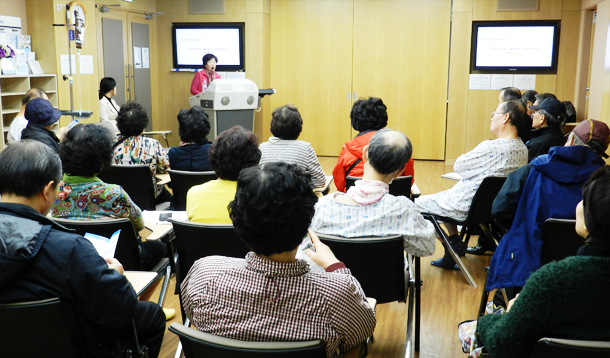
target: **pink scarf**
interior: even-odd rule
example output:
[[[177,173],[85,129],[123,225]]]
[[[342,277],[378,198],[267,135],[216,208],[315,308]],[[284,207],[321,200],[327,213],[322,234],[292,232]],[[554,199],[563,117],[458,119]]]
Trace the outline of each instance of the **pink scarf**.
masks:
[[[389,192],[389,185],[384,182],[375,180],[357,180],[354,185],[347,190],[346,194],[356,202],[361,205],[366,205],[374,203],[378,201],[385,195]]]

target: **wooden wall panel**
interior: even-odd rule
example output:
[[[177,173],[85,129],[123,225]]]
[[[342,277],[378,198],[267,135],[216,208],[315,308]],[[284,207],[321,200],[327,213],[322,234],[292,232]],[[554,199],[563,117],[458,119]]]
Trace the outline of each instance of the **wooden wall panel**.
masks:
[[[389,127],[403,131],[412,141],[414,148],[414,158],[443,160],[445,151],[445,134],[451,4],[449,0],[407,1],[396,0],[388,1],[370,1],[355,1],[354,19],[353,91],[360,97],[381,97],[388,108]]]
[[[561,24],[560,44],[559,49],[559,58],[556,79],[556,96],[563,101],[570,101],[574,102],[575,98],[575,88],[577,69],[579,34],[580,29],[581,11],[563,11],[562,15]]]
[[[271,84],[278,92],[271,96],[271,108],[291,103],[298,107],[304,122],[300,139],[310,142],[318,155],[329,156],[337,156],[343,144],[350,140],[350,123],[349,114],[352,102],[346,96],[351,92],[352,60],[353,4],[351,0],[343,1],[295,1],[273,0],[271,4]]]
[[[606,57],[610,62],[610,54],[608,54],[609,48],[607,43],[608,35],[608,30],[610,23],[610,0],[606,0],[597,4],[597,12],[591,62],[590,75],[590,87],[588,105],[588,118],[602,120],[602,107],[604,100],[604,80],[606,69],[605,70]]]
[[[496,12],[496,1],[484,0],[474,0],[473,15],[473,21],[490,20],[518,20],[541,19],[561,19],[562,5],[562,0],[539,0],[539,11]]]

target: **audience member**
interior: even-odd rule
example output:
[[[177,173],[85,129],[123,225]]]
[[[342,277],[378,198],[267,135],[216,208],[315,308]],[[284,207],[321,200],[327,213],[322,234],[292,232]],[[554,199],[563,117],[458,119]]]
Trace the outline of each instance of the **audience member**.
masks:
[[[547,154],[552,147],[565,145],[566,140],[560,127],[565,118],[565,106],[556,99],[550,97],[543,100],[537,105],[530,106],[530,109],[534,111],[531,116],[533,129],[530,133],[530,139],[525,143],[528,150],[528,162],[530,162],[535,158],[543,154]]]
[[[517,100],[521,100],[522,95],[520,90],[518,88],[514,87],[504,87],[506,88],[502,88],[500,93],[499,94],[498,98],[498,102],[501,103],[508,101]]]
[[[211,142],[206,138],[210,131],[210,123],[206,112],[201,106],[194,106],[189,109],[182,109],[179,113],[177,117],[179,124],[179,133],[181,140],[178,147],[174,147],[169,150],[168,155],[171,165],[171,169],[177,170],[201,172],[211,170],[208,154]]]
[[[113,78],[109,77],[105,77],[100,81],[99,98],[99,114],[100,122],[106,122],[110,123],[109,128],[113,128],[116,132],[117,128],[116,119],[118,115],[120,108],[112,97],[117,96],[116,82]]]
[[[538,105],[543,101],[548,98],[553,98],[557,100],[557,98],[554,94],[550,93],[541,93],[536,95],[536,100],[534,103],[534,105]]]
[[[0,205],[0,264],[2,271],[0,278],[0,302],[5,303],[29,301],[57,297],[69,303],[75,315],[83,339],[82,343],[87,357],[117,357],[121,351],[119,328],[128,325],[134,320],[140,343],[148,345],[150,358],[158,357],[165,329],[165,317],[160,307],[152,302],[138,301],[135,291],[123,274],[122,265],[115,259],[103,259],[88,240],[57,224],[45,216],[51,208],[57,197],[57,186],[62,174],[60,158],[53,150],[37,141],[23,140],[9,146],[0,153],[0,193],[2,197]]]
[[[610,341],[610,330],[606,321],[610,314],[610,307],[606,304],[610,298],[610,292],[606,286],[610,281],[610,222],[608,218],[610,214],[610,168],[604,167],[596,171],[585,185],[583,189],[582,201],[576,206],[576,232],[586,239],[585,245],[580,248],[577,256],[548,264],[542,267],[530,276],[518,297],[508,304],[508,313],[487,315],[479,318],[476,333],[478,345],[482,347],[494,358],[515,357],[526,357],[530,356],[538,340],[544,337],[571,339]]]
[[[362,177],[364,165],[362,161],[363,149],[368,144],[370,139],[375,132],[385,127],[388,121],[387,108],[380,98],[369,97],[368,99],[361,99],[355,102],[350,113],[351,123],[352,127],[360,133],[355,138],[343,146],[336,165],[333,170],[333,176],[335,185],[338,191],[342,192],[346,192],[346,176]],[[405,170],[402,175],[405,176],[414,176],[414,164],[412,158],[405,166]]]
[[[295,164],[302,170],[310,175],[313,187],[317,188],[324,187],[326,179],[323,171],[314,150],[309,142],[297,140],[302,130],[303,121],[297,108],[291,104],[287,104],[274,110],[272,114],[271,127],[271,133],[274,135],[266,142],[262,143],[259,147],[261,151],[261,157],[260,164],[282,161],[291,164]]]
[[[436,233],[432,224],[423,218],[417,206],[408,198],[389,194],[389,184],[405,170],[405,164],[411,159],[412,149],[410,141],[403,133],[382,128],[371,137],[369,144],[365,146],[363,154],[364,172],[362,179],[348,189],[346,194],[336,193],[322,197],[316,205],[316,213],[312,222],[311,229],[316,232],[347,237],[382,236],[399,234],[404,235],[404,246],[406,251],[417,256],[428,256],[434,254]]]
[[[45,92],[37,88],[32,88],[28,90],[21,100],[22,105],[20,110],[14,118],[10,125],[9,130],[7,134],[7,140],[9,144],[21,140],[22,131],[27,127],[28,122],[25,117],[25,110],[27,103],[31,100],[35,98],[42,98],[48,101],[48,98]]]
[[[190,221],[213,224],[232,224],[227,208],[230,201],[234,200],[239,173],[245,168],[258,165],[261,155],[258,145],[256,136],[252,133],[239,126],[234,126],[218,135],[209,148],[209,158],[211,166],[219,178],[193,187],[188,191],[186,206],[188,217]]]
[[[567,101],[562,101],[562,104],[565,106],[566,114],[565,120],[563,121],[564,125],[566,123],[576,123],[577,119],[576,109],[572,103],[573,102]]]
[[[63,218],[81,220],[93,220],[105,218],[117,219],[122,218],[128,218],[133,224],[136,231],[141,231],[145,227],[141,209],[131,199],[121,186],[113,184],[106,184],[96,176],[105,167],[111,165],[113,158],[112,135],[106,128],[93,124],[83,124],[75,127],[70,130],[60,145],[59,154],[62,161],[63,179],[59,184],[58,191],[58,198],[52,209],[52,216]],[[161,258],[167,255],[167,248],[165,244],[159,241],[139,242],[142,265],[144,270],[151,270]]]
[[[67,130],[66,128],[60,128],[56,133],[50,130],[59,119],[62,113],[57,109],[53,108],[50,102],[43,98],[39,97],[30,100],[26,105],[25,113],[25,117],[28,122],[27,126],[22,130],[21,139],[30,139],[42,142],[56,151],[58,150],[60,141],[64,137]]]
[[[307,262],[295,258],[299,245],[308,232],[317,199],[311,188],[310,178],[295,165],[279,162],[244,169],[239,176],[235,198],[230,205],[230,215],[239,238],[251,248],[245,259],[216,256],[208,256],[195,262],[181,286],[183,304],[186,314],[198,330],[225,337],[253,341],[298,341],[319,339],[325,342],[328,357],[337,357],[337,353],[356,348],[372,334],[376,323],[375,312],[368,304],[359,283],[326,245],[322,244],[313,232],[309,232],[315,251],[307,250],[307,255],[327,271],[311,271]]]
[[[144,108],[139,104],[135,102],[131,102],[121,106],[120,110],[116,119],[118,128],[120,133],[115,140],[114,145],[114,160],[115,164],[133,165],[141,164],[145,164],[150,167],[152,180],[155,187],[155,198],[156,204],[164,202],[170,201],[171,195],[163,185],[158,185],[155,176],[158,173],[166,173],[170,166],[169,160],[161,145],[157,140],[143,136],[143,132],[149,122],[147,114]]]
[[[533,106],[536,100],[536,96],[539,94],[534,90],[527,90],[522,94],[521,99],[522,103],[526,106],[527,110],[527,114],[530,115],[534,112],[528,107]]]
[[[461,176],[461,180],[454,185],[451,189],[434,194],[421,196],[414,201],[422,212],[426,212],[459,220],[466,219],[473,198],[483,179],[489,176],[505,176],[527,163],[527,149],[517,135],[517,131],[522,125],[527,116],[525,106],[519,101],[508,101],[498,105],[496,111],[492,113],[490,131],[496,135],[497,139],[484,141],[471,151],[462,155],[455,161],[454,168],[455,172]],[[460,240],[456,225],[445,223],[449,236],[449,241],[456,252],[462,257],[466,251],[466,244]],[[432,265],[450,269],[455,268],[454,261],[446,247],[444,258],[433,261]]]

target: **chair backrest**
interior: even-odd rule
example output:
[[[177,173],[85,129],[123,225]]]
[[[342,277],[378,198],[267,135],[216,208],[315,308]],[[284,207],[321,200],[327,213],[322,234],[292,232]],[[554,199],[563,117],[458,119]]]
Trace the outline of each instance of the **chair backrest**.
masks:
[[[567,257],[576,255],[579,248],[586,243],[584,239],[576,233],[575,226],[575,220],[559,219],[547,219],[542,228],[542,235],[543,243],[541,257],[541,262],[543,265],[556,260],[560,260]]]
[[[39,357],[54,358],[70,358],[85,357],[78,326],[73,313],[68,303],[61,301],[58,297],[44,300],[9,304],[0,304],[0,315],[3,323],[0,328],[0,357],[23,358]]]
[[[171,180],[171,186],[173,194],[174,206],[174,210],[181,211],[186,210],[186,199],[188,190],[192,187],[218,178],[215,172],[211,171],[201,172],[194,172],[174,170],[168,170]]]
[[[170,331],[178,335],[186,357],[191,358],[216,357],[231,358],[274,357],[279,358],[283,357],[290,358],[326,358],[325,344],[321,340],[294,342],[259,342],[243,341],[229,338],[221,337],[198,331],[177,323],[172,323],[169,328]]]
[[[468,215],[464,223],[472,224],[489,223],[495,222],[491,211],[493,202],[504,184],[506,177],[499,176],[497,177],[486,177],[484,179],[474,195]]]
[[[180,221],[171,218],[167,220],[172,223],[175,235],[174,246],[178,259],[176,265],[176,286],[178,287],[190,269],[194,262],[203,257],[214,255],[243,258],[249,251],[245,244],[239,239],[232,225],[211,225],[185,221]]]
[[[396,301],[405,302],[407,291],[406,286],[408,279],[408,275],[405,271],[404,241],[402,235],[397,235],[382,237],[348,238],[318,233],[320,240],[331,248],[333,252],[350,270],[353,276],[358,280],[367,296],[375,298],[379,304]]]
[[[410,199],[411,195],[411,189],[413,177],[411,176],[404,176],[393,179],[389,187],[389,194],[396,196],[405,196]],[[346,190],[355,185],[355,181],[363,179],[360,177],[356,177],[348,176],[346,179]]]
[[[84,236],[86,232],[110,238],[115,231],[121,230],[115,253],[115,257],[123,266],[125,270],[136,271],[141,271],[142,269],[139,252],[138,238],[132,223],[129,219],[125,218],[118,219],[98,220],[77,220],[57,218],[53,218],[54,221],[68,228],[76,230],[78,234]]]
[[[605,358],[610,357],[610,342],[600,341],[593,341],[575,340],[548,338],[542,338],[537,343],[531,356],[531,358],[571,358],[576,357],[599,358]]]
[[[143,210],[155,210],[155,203],[154,188],[150,169],[147,165],[142,164],[138,165],[110,165],[97,175],[101,180],[107,183],[116,184],[121,186],[139,208]]]

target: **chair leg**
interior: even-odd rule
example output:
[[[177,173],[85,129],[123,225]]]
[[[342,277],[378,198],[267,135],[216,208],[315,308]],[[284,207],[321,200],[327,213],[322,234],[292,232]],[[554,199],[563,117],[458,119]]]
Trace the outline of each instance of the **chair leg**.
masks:
[[[489,292],[487,289],[487,276],[489,272],[489,266],[485,267],[486,276],[482,294],[478,313],[478,317],[482,317],[484,315],[487,302],[489,296]]]
[[[491,231],[489,224],[480,223],[479,225],[480,227],[483,231],[486,237],[490,243],[494,248],[494,250],[497,249],[497,243],[499,242],[499,238]]]
[[[169,264],[166,268],[166,270],[163,283],[160,292],[158,303],[159,306],[162,306],[166,295],[166,293],[171,275],[171,267]]]
[[[503,287],[501,290],[503,297],[504,300],[507,308],[508,308],[508,305],[509,301],[507,297],[506,291]]]
[[[181,357],[183,352],[181,343],[179,340],[176,352],[174,358],[179,358]],[[187,327],[190,327],[190,321],[188,318],[184,318],[183,321],[183,325]]]
[[[415,276],[415,346],[415,351],[419,353],[420,347],[420,340],[421,304],[421,287],[423,283],[421,279],[420,271],[421,265],[419,256],[414,258]]]
[[[445,245],[453,259],[454,260],[468,283],[475,288],[477,288],[476,282],[474,280],[460,258],[456,253],[453,248],[450,244],[448,240],[448,236],[441,227],[438,221],[434,215],[426,215],[425,217],[431,221],[435,227],[444,245]]]

